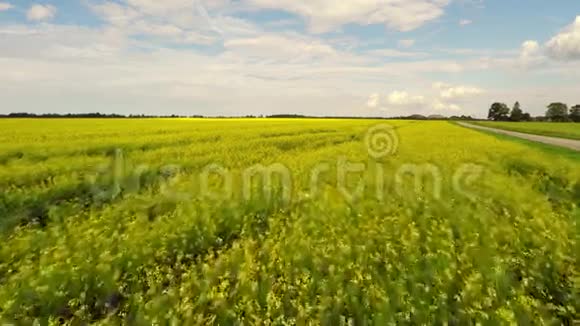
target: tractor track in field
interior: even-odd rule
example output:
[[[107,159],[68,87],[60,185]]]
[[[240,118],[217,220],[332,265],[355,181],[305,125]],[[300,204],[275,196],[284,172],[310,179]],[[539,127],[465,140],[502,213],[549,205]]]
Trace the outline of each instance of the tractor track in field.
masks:
[[[577,151],[580,151],[580,140],[569,139],[531,134],[524,133],[494,128],[487,127],[466,123],[461,122],[457,122],[458,125],[469,128],[501,134],[527,140],[541,143],[565,148]]]

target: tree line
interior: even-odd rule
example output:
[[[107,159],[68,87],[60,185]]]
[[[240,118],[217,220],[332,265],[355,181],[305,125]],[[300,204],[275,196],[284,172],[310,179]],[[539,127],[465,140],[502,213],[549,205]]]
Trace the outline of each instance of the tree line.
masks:
[[[39,114],[23,112],[15,112],[17,113],[0,114],[0,118],[30,118],[39,119],[37,118],[56,119],[60,118],[67,119],[73,118],[76,119],[90,119],[94,118],[103,119],[112,119],[135,118],[201,118],[204,116],[198,115],[194,115],[190,116],[171,114],[173,115],[153,115],[137,114],[139,115],[132,114],[128,115],[116,114],[90,113],[79,113],[57,114],[55,113]]]
[[[569,109],[567,104],[558,102],[552,103],[547,106],[547,110],[545,116],[532,117],[530,114],[522,110],[519,102],[515,103],[511,110],[506,104],[497,102],[490,107],[488,115],[488,120],[499,121],[511,121],[515,122],[526,121],[539,121],[562,122],[580,122],[580,105],[575,105]]]
[[[212,118],[227,119],[250,118],[270,118],[301,119],[305,118],[312,119],[390,119],[413,120],[477,120],[472,117],[463,115],[448,117],[437,115],[426,116],[417,114],[406,116],[388,117],[340,116],[312,116],[296,114],[253,115],[237,116],[221,116],[185,115],[158,115],[132,114],[128,115],[118,114],[88,113],[76,113],[58,114],[54,113],[40,114],[21,112],[0,114],[0,118],[6,119],[11,118],[49,119],[90,119],[94,118],[99,119],[123,119],[128,118],[132,119],[161,118]]]

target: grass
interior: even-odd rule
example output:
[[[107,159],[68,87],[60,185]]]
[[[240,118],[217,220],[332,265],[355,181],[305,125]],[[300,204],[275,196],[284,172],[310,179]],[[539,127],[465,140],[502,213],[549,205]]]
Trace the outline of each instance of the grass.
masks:
[[[473,122],[483,126],[519,132],[533,134],[548,136],[580,140],[580,123],[560,123],[538,122],[520,122],[516,123],[512,122]]]
[[[572,324],[577,318],[580,286],[577,261],[580,190],[576,159],[444,122],[389,121],[397,136],[385,128],[389,137],[372,145],[392,145],[386,156],[369,155],[366,132],[385,121],[298,119],[154,119],[150,120],[0,120],[0,232],[0,322],[15,324],[239,324],[506,324]],[[260,165],[274,169],[272,176],[245,178]]]
[[[482,130],[476,130],[496,138],[500,140],[509,141],[519,143],[543,152],[547,154],[558,156],[569,159],[573,161],[580,161],[580,152],[570,149],[558,146],[555,146],[525,139],[520,138],[501,134],[490,131]]]

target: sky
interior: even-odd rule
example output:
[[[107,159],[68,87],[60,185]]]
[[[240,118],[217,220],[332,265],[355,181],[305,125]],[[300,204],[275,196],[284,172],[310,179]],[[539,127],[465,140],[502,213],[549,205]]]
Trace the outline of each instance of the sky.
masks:
[[[511,106],[517,100],[531,115],[543,115],[549,103],[558,101],[571,105],[580,104],[580,0],[188,0],[0,0],[0,112],[67,113],[99,113],[228,116],[294,113],[319,116],[393,116],[421,114],[486,116],[492,102],[503,102]]]

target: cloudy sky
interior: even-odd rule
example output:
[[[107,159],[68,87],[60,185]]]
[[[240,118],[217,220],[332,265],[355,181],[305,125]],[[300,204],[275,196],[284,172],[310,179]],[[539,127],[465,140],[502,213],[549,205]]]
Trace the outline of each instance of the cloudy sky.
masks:
[[[580,104],[580,0],[188,0],[42,0],[0,0],[0,113],[19,112],[79,112],[228,115],[293,113],[313,115],[389,116],[413,114],[467,114],[483,117],[493,100],[511,104],[517,100],[533,115],[541,115],[552,100]]]

